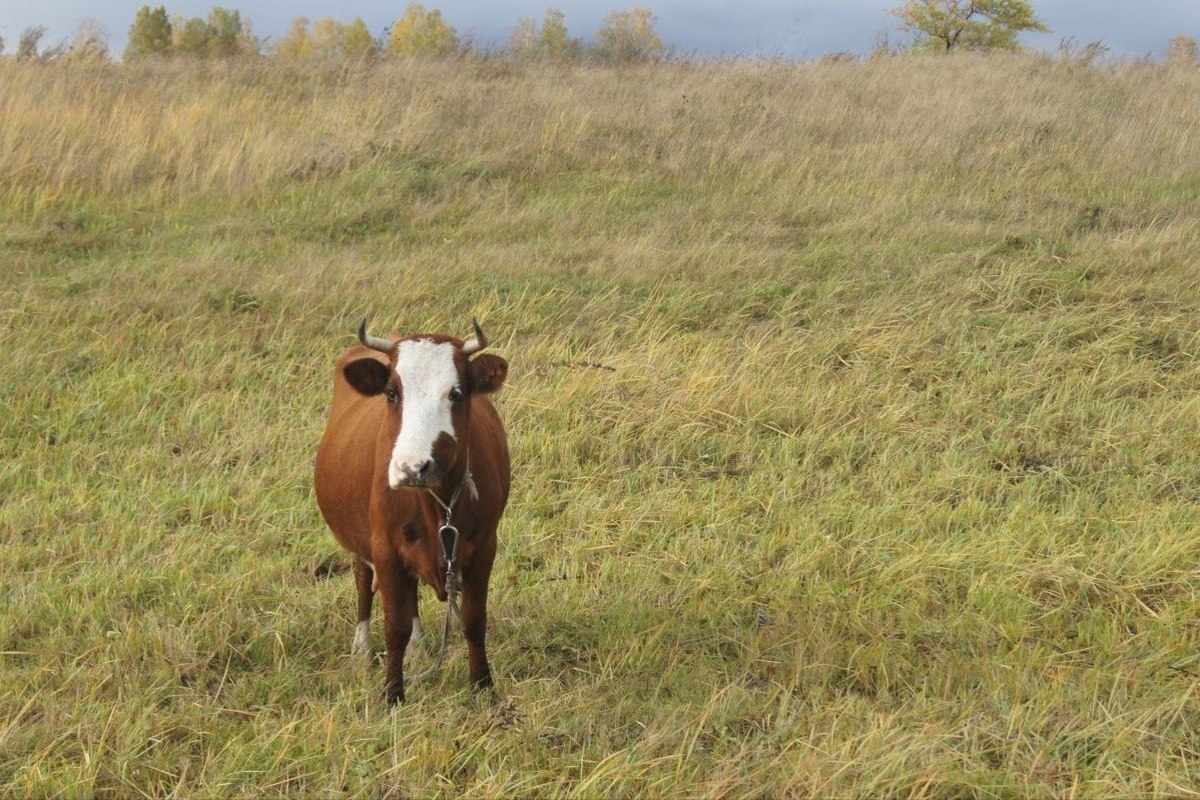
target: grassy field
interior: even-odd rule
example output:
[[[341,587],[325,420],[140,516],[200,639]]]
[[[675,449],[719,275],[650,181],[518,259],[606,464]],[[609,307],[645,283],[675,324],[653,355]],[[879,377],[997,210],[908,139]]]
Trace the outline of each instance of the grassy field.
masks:
[[[268,63],[68,67],[0,63],[0,795],[88,797],[427,796],[1170,796],[1200,794],[1200,69],[1003,56],[812,64],[657,65],[613,70],[474,62],[292,71]],[[468,691],[464,645],[456,644],[443,675],[409,686],[409,703],[392,711],[380,703],[383,670],[351,659],[353,576],[317,577],[318,564],[338,552],[311,495],[311,465],[330,396],[330,367],[365,314],[380,328],[467,334],[474,313],[513,368],[497,403],[509,429],[516,475],[492,589],[490,646],[500,699]],[[423,592],[424,623],[439,626],[442,606]]]

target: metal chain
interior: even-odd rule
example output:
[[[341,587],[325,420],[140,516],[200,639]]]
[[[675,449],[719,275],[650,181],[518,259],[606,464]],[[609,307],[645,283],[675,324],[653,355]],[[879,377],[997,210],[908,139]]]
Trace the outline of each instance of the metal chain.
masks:
[[[446,562],[446,572],[444,577],[447,599],[447,604],[440,647],[435,661],[427,669],[405,682],[414,682],[422,680],[432,673],[442,665],[447,651],[452,621],[452,617],[457,617],[461,628],[462,622],[461,611],[457,603],[458,583],[454,568],[454,562],[457,556],[459,540],[459,531],[452,523],[452,513],[463,487],[469,485],[473,496],[478,497],[470,471],[468,450],[466,471],[462,480],[447,504],[431,489],[426,489],[445,511],[445,521],[438,531],[438,539],[442,554]]]

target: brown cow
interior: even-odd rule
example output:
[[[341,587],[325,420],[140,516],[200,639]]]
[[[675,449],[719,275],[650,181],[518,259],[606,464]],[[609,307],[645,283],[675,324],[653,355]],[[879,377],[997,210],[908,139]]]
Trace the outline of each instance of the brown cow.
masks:
[[[362,346],[351,347],[336,363],[332,409],[315,463],[315,487],[319,508],[337,540],[355,555],[358,620],[352,651],[369,655],[369,622],[374,590],[382,590],[387,656],[386,699],[391,703],[404,700],[403,659],[411,635],[420,636],[417,594],[419,580],[433,587],[441,600],[447,600],[446,565],[438,535],[450,505],[451,523],[460,532],[454,574],[461,577],[463,630],[468,643],[470,679],[477,688],[493,684],[485,648],[487,590],[497,544],[496,530],[507,500],[510,482],[509,454],[503,425],[487,395],[501,386],[507,374],[507,362],[497,355],[485,354],[469,358],[488,345],[482,329],[472,320],[475,336],[465,341],[441,335],[380,338],[367,335],[365,319],[358,333]]]

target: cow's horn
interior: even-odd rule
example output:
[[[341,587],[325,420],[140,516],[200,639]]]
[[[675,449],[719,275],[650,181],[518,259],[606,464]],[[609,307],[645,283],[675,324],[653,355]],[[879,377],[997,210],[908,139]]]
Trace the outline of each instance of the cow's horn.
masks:
[[[364,317],[360,325],[358,336],[361,343],[368,348],[385,353],[390,353],[393,348],[393,342],[387,339],[371,336],[366,333],[366,327],[367,319]]]
[[[464,354],[469,355],[480,351],[487,347],[488,343],[487,337],[476,319],[472,316],[472,324],[474,332],[474,336],[463,344],[462,350]]]

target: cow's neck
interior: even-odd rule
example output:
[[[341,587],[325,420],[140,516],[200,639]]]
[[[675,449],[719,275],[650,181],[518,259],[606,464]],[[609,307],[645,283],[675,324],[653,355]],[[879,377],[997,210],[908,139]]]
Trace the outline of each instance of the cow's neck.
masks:
[[[453,513],[465,496],[477,499],[478,494],[470,468],[470,453],[468,448],[462,464],[456,464],[453,470],[448,474],[443,486],[453,487],[445,497],[432,488],[426,488],[428,494],[438,507],[439,515],[448,522],[452,521]]]

